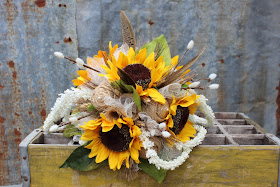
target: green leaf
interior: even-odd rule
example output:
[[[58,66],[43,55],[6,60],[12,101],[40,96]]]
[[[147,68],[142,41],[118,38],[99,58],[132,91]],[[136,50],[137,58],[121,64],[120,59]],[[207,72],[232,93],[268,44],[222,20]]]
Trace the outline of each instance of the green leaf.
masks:
[[[125,84],[125,82],[121,80],[119,80],[119,82],[120,86],[125,93],[133,93],[134,87],[131,85],[129,85]]]
[[[133,88],[133,99],[139,111],[141,111],[141,99],[138,93],[134,87]]]
[[[133,99],[139,111],[141,111],[141,99],[138,93],[135,88],[131,85],[129,85],[125,84],[123,80],[118,80],[110,84],[114,87],[117,87],[121,89],[124,93],[133,93]]]
[[[95,109],[94,105],[90,105],[87,109],[89,111],[96,111],[96,107]]]
[[[77,107],[75,107],[75,108],[72,112],[71,114],[75,114],[80,112],[79,111]]]
[[[147,159],[140,159],[140,161],[141,163],[137,165],[145,172],[156,180],[160,183],[164,180],[167,171],[162,169],[158,170],[154,164],[150,164]]]
[[[75,135],[82,135],[82,132],[76,127],[74,126],[76,125],[68,124],[65,128],[63,132],[63,136],[66,137],[73,137]]]
[[[152,41],[150,43],[146,44],[137,50],[136,53],[137,54],[139,53],[141,49],[146,48],[147,52],[147,56],[151,54],[155,50],[157,43],[161,44],[163,48],[161,55],[161,57],[162,55],[166,66],[169,66],[171,63],[171,56],[167,41],[166,40],[164,36],[165,35],[162,35]]]
[[[131,85],[129,85],[125,84],[122,80],[119,81],[121,86],[124,90],[126,90],[127,93],[133,93],[133,99],[139,111],[141,111],[141,99],[138,93],[135,88]]]
[[[118,81],[111,82],[110,85],[114,88],[119,90],[120,92],[122,90],[119,83],[120,80],[116,80]]]
[[[93,158],[89,158],[88,156],[91,151],[90,149],[87,149],[82,146],[81,146],[77,148],[76,148],[67,159],[59,168],[66,168],[70,167],[70,168],[81,171],[88,171],[96,169],[103,166],[108,165],[107,160],[102,162],[102,163],[97,164],[95,161],[95,157]]]
[[[187,88],[190,87],[186,84],[184,84],[180,87],[183,88]]]

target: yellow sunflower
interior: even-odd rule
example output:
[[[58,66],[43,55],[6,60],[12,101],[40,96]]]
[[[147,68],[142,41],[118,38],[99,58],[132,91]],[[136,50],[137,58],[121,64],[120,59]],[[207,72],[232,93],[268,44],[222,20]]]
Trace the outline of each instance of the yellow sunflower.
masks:
[[[173,66],[177,64],[178,60],[178,56],[172,58],[172,63],[170,66],[166,66],[162,56],[155,60],[155,54],[153,51],[148,57],[146,48],[142,48],[136,56],[134,49],[130,48],[127,55],[121,52],[120,53],[118,59],[117,59],[112,55],[117,48],[117,44],[113,48],[110,41],[109,46],[111,59],[108,60],[108,66],[100,66],[105,70],[107,74],[100,76],[106,76],[111,81],[115,81],[120,79],[120,78],[117,72],[119,68],[126,72],[132,79],[135,82],[137,91],[140,96],[150,96],[153,100],[162,104],[166,102],[164,98],[158,91],[155,87],[157,82],[158,82],[171,70]]]
[[[99,163],[107,159],[108,159],[110,169],[115,170],[121,168],[123,162],[125,162],[127,168],[129,168],[129,162],[130,156],[136,163],[140,163],[139,158],[139,152],[141,149],[141,144],[139,136],[141,132],[138,126],[134,125],[132,118],[121,118],[117,119],[112,122],[107,119],[104,114],[100,114],[101,118],[96,120],[91,120],[81,127],[85,131],[80,139],[92,142],[88,145],[84,147],[92,150],[89,155],[90,158],[96,157],[95,162]]]
[[[196,110],[198,105],[199,104],[195,102],[199,97],[199,96],[195,94],[194,94],[190,96],[185,95],[183,98],[176,100],[173,96],[173,100],[170,106],[169,113],[167,117],[166,116],[167,126],[167,130],[173,135],[170,137],[175,137],[179,140],[183,142],[190,140],[190,137],[194,137],[194,134],[196,134],[196,131],[193,126],[195,124],[188,120],[189,114],[193,114]]]

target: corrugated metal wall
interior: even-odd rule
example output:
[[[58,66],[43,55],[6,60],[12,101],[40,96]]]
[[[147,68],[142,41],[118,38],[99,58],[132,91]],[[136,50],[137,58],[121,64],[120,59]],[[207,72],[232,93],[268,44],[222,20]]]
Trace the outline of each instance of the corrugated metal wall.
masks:
[[[71,80],[75,75],[76,67],[55,59],[52,55],[54,51],[60,51],[73,57],[81,56],[84,60],[87,56],[93,56],[100,49],[106,49],[110,40],[115,44],[122,42],[119,9],[125,10],[135,29],[138,42],[142,44],[161,34],[165,35],[170,45],[172,55],[182,55],[189,40],[194,39],[196,48],[187,55],[186,61],[195,55],[206,44],[207,50],[197,64],[197,71],[204,77],[213,72],[218,74],[217,81],[220,85],[220,89],[216,91],[210,90],[205,93],[209,99],[215,111],[235,111],[244,112],[270,132],[276,134],[278,130],[280,110],[280,61],[280,19],[279,15],[280,1],[254,1],[250,0],[238,1],[223,0],[207,1],[179,1],[175,0],[147,1],[121,1],[99,0],[1,0],[0,5],[0,16],[1,20],[0,35],[0,102],[0,185],[16,184],[20,182],[20,166],[18,146],[22,139],[35,128],[41,126],[46,116],[49,112],[58,94],[71,86]]]

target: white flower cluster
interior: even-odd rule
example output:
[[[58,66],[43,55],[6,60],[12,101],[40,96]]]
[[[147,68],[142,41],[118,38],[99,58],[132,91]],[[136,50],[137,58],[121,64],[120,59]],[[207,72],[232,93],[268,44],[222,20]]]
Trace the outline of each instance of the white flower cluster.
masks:
[[[44,123],[43,128],[44,131],[47,132],[51,129],[49,128],[54,125],[54,122],[59,120],[64,117],[65,120],[69,120],[71,110],[73,106],[77,103],[78,99],[83,98],[86,100],[91,98],[92,91],[90,89],[86,88],[78,89],[79,88],[74,88],[72,87],[71,89],[67,89],[63,94],[59,94],[60,97],[58,97],[54,105]]]
[[[199,123],[205,127],[209,127],[214,125],[215,121],[215,116],[213,111],[210,106],[206,104],[207,98],[204,97],[206,96],[200,95],[199,99],[198,97],[198,101],[199,103],[198,108],[205,116],[205,119],[202,118],[198,117],[199,116],[194,117],[194,121],[192,122],[196,123]],[[208,123],[205,123],[205,120],[206,118],[207,122]]]
[[[167,138],[171,136],[171,134],[167,131],[166,130],[166,122],[163,122],[159,124],[154,120],[147,114],[145,112],[141,112],[138,114],[140,118],[143,122],[145,122],[146,127],[148,130],[150,134],[150,136],[161,136],[165,138]]]
[[[195,125],[194,126],[194,127],[197,131],[198,132],[195,138],[191,140],[184,143],[179,143],[175,144],[176,148],[178,149],[178,148],[183,150],[182,154],[175,159],[169,161],[161,159],[153,148],[154,144],[154,142],[150,141],[149,138],[152,135],[142,127],[141,129],[142,133],[140,136],[141,141],[143,146],[146,150],[146,156],[148,159],[150,164],[153,164],[158,168],[156,169],[173,170],[183,164],[185,161],[189,156],[189,154],[195,146],[201,144],[204,139],[207,132],[205,128],[201,126]]]

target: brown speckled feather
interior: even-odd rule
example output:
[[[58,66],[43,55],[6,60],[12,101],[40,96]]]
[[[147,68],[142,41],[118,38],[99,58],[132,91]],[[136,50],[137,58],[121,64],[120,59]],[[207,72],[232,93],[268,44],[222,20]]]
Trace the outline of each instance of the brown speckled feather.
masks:
[[[188,69],[195,63],[202,54],[206,48],[205,46],[196,57],[195,57],[183,66],[182,68],[175,72],[171,73],[165,77],[164,81],[157,84],[158,85],[157,88],[161,88],[167,85],[172,83],[181,77],[186,71]]]
[[[120,13],[120,15],[122,27],[123,43],[127,43],[129,47],[131,47],[135,50],[136,41],[135,40],[135,35],[133,29],[133,27],[132,27],[130,22],[124,11],[121,10]]]

